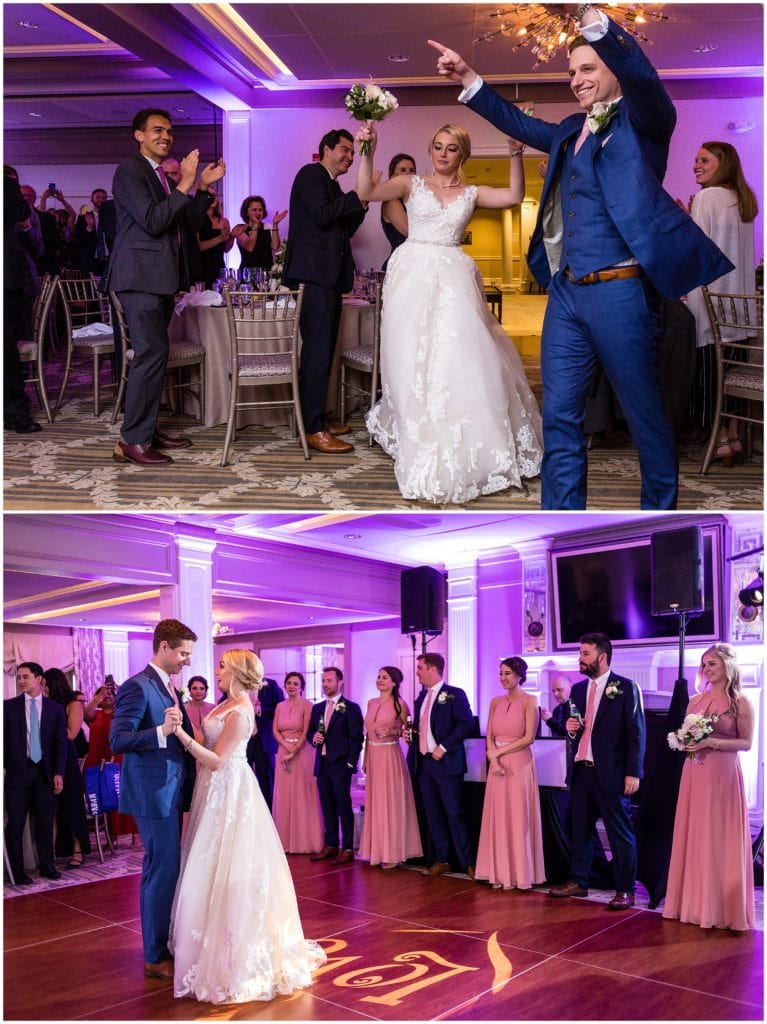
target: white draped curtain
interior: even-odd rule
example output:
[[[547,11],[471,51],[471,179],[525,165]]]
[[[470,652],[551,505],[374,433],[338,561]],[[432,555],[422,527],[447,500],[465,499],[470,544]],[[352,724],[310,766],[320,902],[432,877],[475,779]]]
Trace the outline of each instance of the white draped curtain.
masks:
[[[16,681],[16,672],[18,664],[29,661],[39,663],[44,670],[55,667],[69,673],[75,665],[73,639],[72,635],[52,635],[23,632],[15,633],[11,628],[4,633],[3,684],[5,698],[17,696]]]
[[[96,689],[102,685],[104,677],[103,641],[101,629],[75,628],[73,632],[74,664],[77,689],[81,689],[89,700],[93,695]]]

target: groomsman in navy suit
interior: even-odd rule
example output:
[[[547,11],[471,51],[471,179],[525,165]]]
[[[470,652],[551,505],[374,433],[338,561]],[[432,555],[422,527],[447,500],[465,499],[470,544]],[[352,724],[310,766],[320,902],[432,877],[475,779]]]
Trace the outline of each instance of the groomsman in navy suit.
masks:
[[[583,426],[588,385],[596,367],[601,365],[619,400],[638,451],[642,478],[641,508],[670,509],[676,506],[678,469],[676,440],[662,401],[659,370],[660,296],[676,298],[727,273],[733,266],[662,187],[676,112],[653,67],[628,32],[586,2],[573,11],[581,33],[570,45],[570,87],[583,112],[556,124],[530,117],[495,92],[453,51],[430,40],[439,51],[438,72],[464,86],[458,99],[508,135],[550,155],[538,216],[527,261],[539,284],[550,289],[542,336],[544,462],[542,469],[542,507],[546,509],[582,509],[586,507],[587,459]]]
[[[424,688],[415,702],[413,727],[408,754],[409,768],[420,789],[429,830],[436,849],[436,860],[425,872],[433,877],[451,871],[450,856],[451,841],[458,860],[458,866],[474,878],[472,846],[463,801],[463,778],[468,768],[463,741],[472,734],[474,726],[473,716],[464,690],[443,683],[444,659],[439,653],[425,653],[417,659],[416,676]]]
[[[343,673],[338,667],[323,668],[322,685],[326,700],[315,704],[311,713],[307,737],[308,741],[315,745],[315,769],[324,825],[324,847],[310,856],[311,861],[330,859],[335,866],[353,861],[354,816],[350,792],[352,777],[356,771],[363,741],[363,717],[359,705],[345,698],[343,694]],[[339,821],[341,833],[341,844],[339,849]]]
[[[54,880],[62,877],[54,865],[53,828],[58,794],[62,791],[67,747],[66,716],[62,706],[42,695],[43,669],[38,663],[24,662],[17,666],[17,684],[21,694],[4,702],[4,735],[5,807],[7,815],[6,844],[11,868],[16,885],[30,885],[32,880],[24,873],[22,838],[28,812],[33,811],[36,848],[41,876]]]
[[[589,874],[594,853],[595,824],[602,817],[610,846],[616,894],[607,909],[620,911],[633,906],[637,863],[636,839],[630,813],[630,797],[637,792],[642,777],[645,748],[645,722],[640,689],[635,683],[610,671],[612,643],[602,632],[583,635],[580,641],[579,669],[587,678],[573,685],[570,698],[580,717],[570,716],[565,723],[571,740],[568,782],[570,787],[573,839],[571,881],[549,891],[553,897],[583,897],[588,895]]]
[[[117,691],[113,721],[110,732],[110,747],[115,754],[124,754],[121,776],[119,811],[135,816],[145,851],[140,890],[140,908],[146,977],[173,980],[173,964],[168,947],[171,910],[180,864],[180,831],[183,811],[189,809],[194,779],[193,761],[173,733],[178,723],[191,735],[192,727],[171,677],[189,665],[196,636],[191,629],[173,618],[159,621],[154,633],[152,659],[143,671],[125,681]]]

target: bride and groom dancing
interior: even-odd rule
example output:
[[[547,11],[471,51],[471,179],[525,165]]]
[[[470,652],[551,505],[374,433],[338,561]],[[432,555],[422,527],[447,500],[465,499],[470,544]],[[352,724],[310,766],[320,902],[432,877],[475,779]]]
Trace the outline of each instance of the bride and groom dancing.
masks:
[[[248,694],[263,683],[263,665],[251,650],[225,651],[215,673],[224,698],[203,720],[204,746],[193,739],[193,729],[171,677],[189,665],[196,635],[178,620],[165,619],[154,630],[152,659],[143,671],[127,680],[117,691],[109,745],[115,754],[123,754],[119,811],[135,815],[145,850],[140,890],[140,903],[145,975],[174,982],[174,994],[213,1003],[269,1000],[312,984],[312,972],[327,959],[318,944],[304,939],[290,870],[270,814],[246,758],[246,746],[254,728],[254,710]],[[181,842],[182,813],[190,809],[183,846]]]
[[[640,458],[642,509],[672,509],[677,502],[677,443],[662,402],[658,352],[661,297],[676,298],[732,269],[730,263],[661,186],[677,114],[656,72],[634,40],[602,12],[585,3],[572,12],[581,33],[569,46],[570,88],[582,111],[554,124],[526,115],[487,86],[456,52],[435,41],[438,74],[464,87],[458,99],[512,139],[510,189],[467,186],[461,167],[471,151],[465,131],[447,124],[430,143],[433,171],[427,178],[407,174],[374,183],[371,156],[362,156],[357,193],[360,201],[404,200],[408,212],[409,237],[390,257],[385,285],[381,340],[382,399],[367,416],[370,433],[394,459],[396,476],[404,497],[442,503],[462,502],[516,485],[541,470],[541,502],[544,509],[585,509],[588,455],[582,426],[589,380],[600,363],[620,402]],[[520,202],[523,196],[522,147],[514,138],[550,156],[528,259],[538,282],[550,289],[542,333],[541,362],[544,399],[542,422],[514,347],[487,310],[477,269],[459,245],[475,207],[500,208]],[[374,125],[359,130],[358,139],[376,144]]]

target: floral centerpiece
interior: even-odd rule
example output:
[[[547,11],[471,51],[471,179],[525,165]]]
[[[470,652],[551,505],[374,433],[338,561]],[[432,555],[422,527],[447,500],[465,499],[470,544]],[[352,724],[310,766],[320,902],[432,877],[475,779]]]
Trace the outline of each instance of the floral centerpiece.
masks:
[[[667,739],[669,746],[672,750],[684,751],[687,746],[694,743],[699,743],[713,732],[713,726],[720,716],[716,714],[708,716],[701,714],[691,714],[686,716],[681,727],[677,730],[668,734]],[[697,756],[694,751],[686,751],[688,758],[694,760]]]
[[[381,121],[391,112],[398,108],[398,102],[392,94],[376,85],[371,78],[370,83],[353,85],[345,98],[345,106],[350,115],[355,119],[362,122]],[[360,155],[370,155],[370,143],[364,140],[360,146]]]
[[[273,285],[278,285],[282,282],[287,244],[287,238],[281,241],[279,248],[273,254],[273,264],[270,273]]]

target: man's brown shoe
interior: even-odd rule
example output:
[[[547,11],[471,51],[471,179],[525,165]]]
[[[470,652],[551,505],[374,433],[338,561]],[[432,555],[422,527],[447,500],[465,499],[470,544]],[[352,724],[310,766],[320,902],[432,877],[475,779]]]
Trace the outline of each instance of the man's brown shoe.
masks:
[[[620,911],[633,907],[634,903],[634,895],[628,892],[617,891],[614,897],[607,905],[607,910]]]
[[[113,459],[118,462],[130,462],[142,466],[158,466],[172,463],[173,459],[147,444],[129,444],[121,440],[118,440],[113,451]]]
[[[578,897],[584,897],[588,896],[588,889],[581,887],[577,882],[572,881],[561,885],[553,887],[549,892],[549,896],[557,898]]]
[[[431,877],[436,877],[443,874],[451,872],[451,867],[449,863],[443,862],[434,862],[424,873]]]
[[[185,448],[193,445],[191,439],[182,435],[174,435],[170,434],[156,426],[152,440],[152,447],[160,450]]]
[[[351,432],[351,427],[347,424],[343,424],[335,422],[327,422],[324,429],[335,436],[345,435]]]
[[[475,880],[475,870],[474,866],[470,865],[466,869],[466,873],[470,879]]]
[[[172,982],[174,974],[174,966],[172,960],[164,960],[157,963],[144,963],[144,968],[146,977],[151,978],[156,978]]]
[[[320,861],[336,857],[339,852],[338,848],[334,847],[325,846],[318,852],[310,855],[310,860],[315,861]]]
[[[353,850],[343,849],[335,858],[331,860],[331,864],[336,865],[340,865],[352,862],[354,859],[354,855]]]
[[[338,439],[330,431],[323,431],[312,434],[307,434],[306,438],[308,446],[313,449],[325,453],[347,453],[353,451],[353,445]]]

